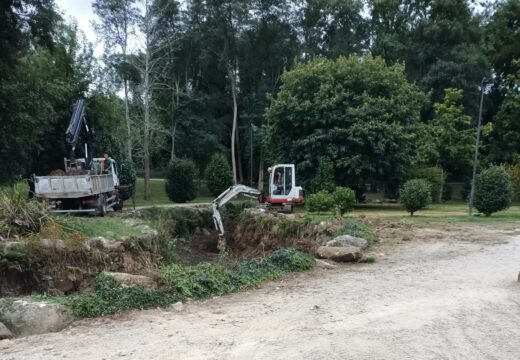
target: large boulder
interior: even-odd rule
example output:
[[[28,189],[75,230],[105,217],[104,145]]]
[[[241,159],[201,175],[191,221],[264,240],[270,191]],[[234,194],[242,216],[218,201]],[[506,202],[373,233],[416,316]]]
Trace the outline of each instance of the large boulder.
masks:
[[[35,302],[24,300],[16,300],[11,303],[2,307],[0,315],[0,322],[4,323],[15,335],[24,336],[60,331],[70,324],[74,318],[69,308],[64,305],[54,303],[42,302]]]
[[[368,246],[368,242],[364,239],[362,238],[349,235],[340,235],[342,236],[338,236],[331,240],[326,243],[326,246],[331,247],[338,247],[351,246],[358,247],[362,249],[366,248]]]
[[[10,339],[14,336],[10,330],[2,323],[0,321],[0,340],[9,339]]]
[[[320,258],[332,260],[338,262],[352,262],[360,260],[362,257],[362,253],[360,247],[348,246],[334,247],[324,246],[320,246],[317,250],[317,256]]]
[[[133,286],[140,285],[154,288],[158,284],[150,277],[142,275],[135,275],[126,273],[114,272],[105,272],[105,274],[114,278],[119,282],[124,285],[129,286]]]

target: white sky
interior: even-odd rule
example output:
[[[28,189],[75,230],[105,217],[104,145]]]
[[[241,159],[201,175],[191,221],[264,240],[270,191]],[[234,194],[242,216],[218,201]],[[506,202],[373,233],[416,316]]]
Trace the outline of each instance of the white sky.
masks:
[[[94,52],[97,57],[103,52],[102,43],[97,39],[96,34],[90,22],[95,19],[95,16],[92,9],[92,0],[55,0],[56,3],[64,14],[63,14],[66,19],[73,18],[77,21],[78,27],[85,35],[88,40],[94,45]]]

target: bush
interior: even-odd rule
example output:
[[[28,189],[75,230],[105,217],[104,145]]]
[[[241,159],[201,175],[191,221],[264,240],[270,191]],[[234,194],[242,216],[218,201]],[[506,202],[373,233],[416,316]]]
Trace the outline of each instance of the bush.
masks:
[[[335,188],[335,184],[334,171],[333,163],[327,158],[322,158],[319,163],[315,176],[311,182],[311,193],[316,193],[325,190],[329,192],[333,192]]]
[[[309,195],[306,200],[305,206],[309,212],[321,212],[330,211],[333,209],[335,201],[333,196],[330,192],[326,190],[322,190],[314,194]]]
[[[196,172],[196,167],[193,161],[186,159],[174,158],[170,163],[167,170],[165,185],[165,189],[168,196],[171,201],[179,203],[183,203],[195,199],[196,195],[196,190],[195,179],[197,171]]]
[[[493,166],[480,173],[476,180],[474,205],[478,211],[488,216],[498,211],[506,209],[510,206],[512,199],[512,187],[510,177],[503,166]]]
[[[230,186],[233,184],[233,175],[231,167],[225,156],[222,154],[214,154],[211,159],[206,169],[206,176],[207,186],[210,192],[214,197],[219,195]]]
[[[513,195],[513,200],[516,201],[520,201],[520,164],[512,164],[514,165],[509,165],[505,168],[509,176],[510,176]]]
[[[442,168],[438,166],[433,167],[417,169],[414,173],[414,178],[427,180],[426,181],[430,184],[432,201],[435,202],[441,202],[445,181],[445,174]]]
[[[362,238],[366,240],[370,246],[372,244],[376,241],[376,234],[374,230],[370,227],[364,223],[358,220],[354,219],[348,219],[345,223],[343,227],[336,235],[349,235]]]
[[[136,178],[136,173],[134,168],[131,162],[121,162],[119,169],[119,180],[120,184],[119,191],[119,195],[120,199],[124,201],[129,199],[133,196],[135,192]]]
[[[50,222],[56,222],[50,216],[44,204],[38,202],[34,199],[28,199],[26,193],[17,186],[0,190],[0,236],[7,238],[15,236],[22,236],[39,232],[43,226]]]
[[[400,191],[400,202],[412,216],[416,211],[421,209],[427,206],[431,203],[431,192],[429,183],[425,180],[421,179],[413,179],[406,182],[403,187]]]
[[[351,211],[353,209],[356,202],[356,197],[355,193],[352,189],[345,187],[336,187],[335,191],[334,191],[333,195],[335,206],[337,210],[342,217],[346,213]]]

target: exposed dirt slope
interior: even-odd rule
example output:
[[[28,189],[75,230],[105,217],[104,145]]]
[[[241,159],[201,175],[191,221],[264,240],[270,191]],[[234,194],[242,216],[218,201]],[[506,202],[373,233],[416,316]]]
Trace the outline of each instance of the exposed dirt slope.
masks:
[[[389,253],[375,264],[350,266],[332,270],[317,270],[263,286],[256,290],[187,305],[182,312],[155,310],[133,313],[118,317],[84,321],[60,333],[0,342],[0,358],[5,359],[193,359],[479,359],[520,359],[520,284],[515,280],[520,267],[520,237],[506,237],[498,232],[481,228],[470,230],[462,228],[454,233],[421,231],[414,239],[396,245],[390,250],[382,248],[377,252]]]

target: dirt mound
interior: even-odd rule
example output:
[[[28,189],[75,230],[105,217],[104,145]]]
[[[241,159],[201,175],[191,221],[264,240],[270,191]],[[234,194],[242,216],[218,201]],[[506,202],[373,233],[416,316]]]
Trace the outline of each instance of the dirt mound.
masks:
[[[307,219],[283,214],[266,212],[264,213],[254,212],[247,212],[240,215],[233,223],[230,227],[234,229],[227,236],[226,241],[227,245],[233,255],[237,257],[249,257],[262,256],[269,252],[282,248],[291,247],[315,255],[316,249],[337,232],[341,225],[339,222],[314,223]]]

